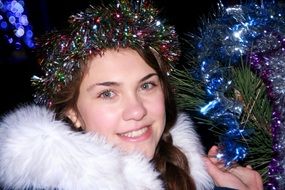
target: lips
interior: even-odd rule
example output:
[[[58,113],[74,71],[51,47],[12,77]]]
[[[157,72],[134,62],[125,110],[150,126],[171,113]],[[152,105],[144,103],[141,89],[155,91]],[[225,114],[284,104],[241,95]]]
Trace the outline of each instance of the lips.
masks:
[[[131,138],[135,138],[140,136],[144,134],[147,130],[147,127],[144,127],[138,130],[127,132],[119,135]]]
[[[121,138],[125,139],[126,140],[130,140],[132,141],[137,140],[135,141],[140,140],[144,140],[148,138],[151,134],[151,128],[150,126],[146,126],[146,127],[141,128],[137,130],[127,131],[129,132],[121,133],[119,134]]]

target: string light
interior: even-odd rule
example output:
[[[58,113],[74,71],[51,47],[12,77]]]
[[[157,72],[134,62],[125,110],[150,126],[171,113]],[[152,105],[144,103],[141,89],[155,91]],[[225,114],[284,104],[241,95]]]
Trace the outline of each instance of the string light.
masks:
[[[0,0],[0,31],[4,32],[4,37],[6,41],[16,49],[21,49],[25,47],[32,48],[34,48],[33,34],[32,27],[30,24],[24,8],[24,4],[25,5],[23,0],[18,1],[16,0]]]

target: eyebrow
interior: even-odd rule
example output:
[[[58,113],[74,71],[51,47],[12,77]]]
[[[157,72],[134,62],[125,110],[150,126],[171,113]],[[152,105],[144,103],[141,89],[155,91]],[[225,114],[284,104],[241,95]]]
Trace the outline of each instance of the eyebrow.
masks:
[[[139,82],[143,82],[143,81],[147,80],[153,76],[158,76],[157,73],[151,73],[142,78]]]
[[[107,82],[95,83],[91,85],[87,88],[87,91],[91,91],[95,86],[119,86],[119,83],[111,81],[105,81]],[[147,75],[143,77],[143,78],[138,81],[141,82],[142,82],[149,79],[150,78],[154,76],[158,76],[157,73],[151,73]]]

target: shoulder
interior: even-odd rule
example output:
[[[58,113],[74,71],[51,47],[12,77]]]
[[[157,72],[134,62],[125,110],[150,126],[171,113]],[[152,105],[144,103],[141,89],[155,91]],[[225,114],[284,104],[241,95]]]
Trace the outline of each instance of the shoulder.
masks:
[[[183,151],[187,158],[190,166],[190,172],[192,177],[193,177],[197,187],[197,189],[213,189],[213,183],[212,179],[206,170],[203,160],[204,152],[204,148],[201,143],[199,135],[196,132],[195,126],[194,125],[190,118],[184,113],[180,113],[178,117],[177,121],[174,127],[171,131],[171,132],[173,139],[173,143]]]
[[[195,126],[192,121],[188,116],[187,114],[183,113],[179,113],[177,121],[174,127],[172,128],[171,133],[174,138],[174,143],[181,147],[184,151],[184,152],[188,152],[189,151],[196,154],[203,155],[204,153],[204,148],[201,143],[200,138],[196,131]],[[193,145],[191,146],[188,145]]]
[[[132,189],[136,190],[145,189],[162,189],[161,181],[157,179],[158,174],[154,170],[151,164],[140,155],[133,155],[125,156],[118,150],[106,142],[105,139],[94,134],[85,134],[72,131],[66,123],[56,120],[53,112],[43,107],[33,105],[29,105],[18,109],[5,115],[0,122],[0,184],[4,185],[6,189],[20,189],[32,187],[53,189],[51,188],[68,189],[99,189],[104,186],[107,189]]]

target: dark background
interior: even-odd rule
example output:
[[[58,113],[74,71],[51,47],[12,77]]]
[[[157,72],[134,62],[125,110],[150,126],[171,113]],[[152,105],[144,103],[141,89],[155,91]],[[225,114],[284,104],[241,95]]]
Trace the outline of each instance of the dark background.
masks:
[[[30,78],[39,72],[39,67],[37,63],[34,50],[25,48],[20,51],[8,45],[7,45],[0,35],[0,116],[12,110],[19,105],[26,104],[32,102],[32,94],[33,90],[30,85]],[[67,24],[67,20],[68,16],[86,8],[90,3],[95,4],[101,2],[98,0],[81,0],[77,1],[65,0],[25,0],[26,11],[29,21],[33,28],[34,36],[38,37],[52,30],[64,28]],[[202,19],[211,15],[216,8],[217,8],[216,1],[203,0],[195,1],[195,6],[193,1],[163,0],[154,0],[155,4],[161,11],[161,15],[170,21],[171,24],[175,26],[179,35],[182,35],[188,32],[197,33]],[[207,146],[213,142],[209,139],[213,139],[206,126],[198,127],[198,131],[202,136],[206,136],[204,142],[205,146]]]

